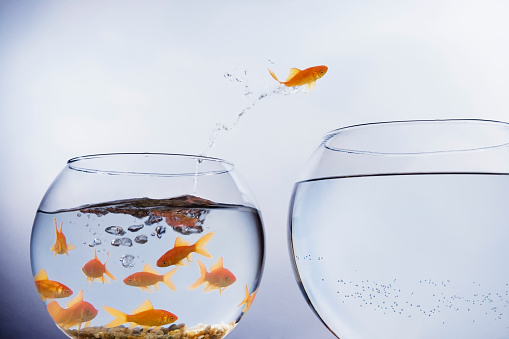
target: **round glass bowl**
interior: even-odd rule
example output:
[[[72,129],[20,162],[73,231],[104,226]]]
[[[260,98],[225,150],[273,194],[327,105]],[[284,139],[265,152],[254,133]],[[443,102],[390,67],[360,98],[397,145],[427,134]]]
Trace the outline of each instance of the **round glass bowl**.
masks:
[[[70,160],[47,191],[36,214],[31,237],[31,260],[35,286],[55,323],[71,338],[115,338],[119,335],[131,338],[146,337],[150,331],[159,338],[222,338],[228,334],[251,306],[261,278],[264,259],[264,234],[260,212],[249,189],[236,172],[232,164],[219,159],[197,156],[170,154],[141,153],[137,154],[108,154],[79,157]]]
[[[432,120],[428,121],[399,121],[358,125],[335,130],[326,135],[309,162],[303,180],[296,183],[290,209],[290,242],[297,280],[307,301],[326,326],[340,339],[378,338],[506,338],[509,332],[509,270],[507,265],[509,254],[509,124],[500,122],[479,120]]]

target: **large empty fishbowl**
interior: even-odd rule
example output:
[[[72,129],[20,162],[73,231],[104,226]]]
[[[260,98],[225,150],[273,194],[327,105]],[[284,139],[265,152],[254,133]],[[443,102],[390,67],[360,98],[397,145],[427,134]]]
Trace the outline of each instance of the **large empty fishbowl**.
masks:
[[[141,153],[94,155],[71,159],[47,191],[39,207],[33,226],[31,242],[31,260],[35,286],[50,315],[61,330],[71,338],[128,338],[147,337],[148,333],[158,338],[223,338],[231,331],[252,305],[261,278],[264,259],[264,236],[261,215],[247,186],[236,173],[232,164],[219,159],[198,156]]]
[[[448,338],[509,338],[509,123],[477,120],[433,120],[374,123],[341,128],[326,135],[310,160],[303,180],[296,184],[290,208],[290,244],[297,280],[309,304],[326,326],[340,339]]]

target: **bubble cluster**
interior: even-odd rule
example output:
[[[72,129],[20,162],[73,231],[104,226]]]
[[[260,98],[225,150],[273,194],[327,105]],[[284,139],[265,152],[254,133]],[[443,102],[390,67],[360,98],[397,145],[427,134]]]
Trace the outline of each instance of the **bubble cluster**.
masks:
[[[473,317],[480,315],[490,316],[493,320],[503,320],[505,310],[509,303],[509,286],[507,282],[500,291],[486,291],[480,283],[472,282],[473,289],[465,288],[448,280],[435,281],[431,279],[424,279],[410,283],[406,282],[400,284],[397,278],[385,283],[368,280],[357,281],[344,279],[340,279],[335,282],[336,288],[336,294],[343,304],[348,303],[362,307],[366,307],[384,314],[395,314],[408,317],[419,316],[432,317],[446,311],[471,312]]]

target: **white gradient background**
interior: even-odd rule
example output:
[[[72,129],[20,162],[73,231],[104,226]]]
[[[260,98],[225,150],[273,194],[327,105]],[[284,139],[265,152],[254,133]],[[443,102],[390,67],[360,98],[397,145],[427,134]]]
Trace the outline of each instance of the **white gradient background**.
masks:
[[[267,246],[265,272],[257,298],[250,311],[228,338],[334,338],[309,309],[295,282],[287,249],[287,209],[293,186],[323,134],[332,129],[356,123],[402,119],[477,118],[509,121],[509,2],[485,0],[292,1],[28,1],[0,0],[0,259],[0,338],[66,338],[50,320],[33,287],[29,258],[30,231],[36,209],[44,193],[69,158],[86,154],[113,152],[145,152],[202,153],[217,122],[230,123],[253,99],[244,95],[244,85],[226,80],[224,73],[244,74],[255,96],[277,86],[266,70],[269,65],[284,79],[289,68],[326,64],[330,70],[311,93],[268,97],[257,103],[231,132],[221,134],[209,155],[231,160],[252,188],[264,216]]]

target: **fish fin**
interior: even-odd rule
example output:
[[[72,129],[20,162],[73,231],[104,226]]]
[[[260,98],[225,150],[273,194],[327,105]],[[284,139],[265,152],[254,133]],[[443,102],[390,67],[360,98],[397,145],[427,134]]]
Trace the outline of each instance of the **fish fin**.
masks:
[[[154,309],[152,304],[147,298],[141,305],[132,311],[132,314],[140,313],[141,312]]]
[[[186,241],[179,237],[177,237],[175,241],[174,247],[190,246],[190,242]]]
[[[42,301],[46,301],[47,299],[48,298],[42,295],[40,295]]]
[[[46,271],[43,269],[41,269],[34,277],[34,281],[47,280],[49,280]]]
[[[210,267],[210,271],[213,271],[217,269],[223,268],[223,259],[221,256],[218,261]]]
[[[189,254],[186,258],[188,262],[191,262],[192,260],[192,253],[189,253]]]
[[[66,306],[68,308],[69,308],[83,301],[83,292],[84,291],[80,290],[77,296],[70,301]]]
[[[118,310],[105,306],[102,307],[106,311],[116,319],[112,320],[109,324],[104,325],[104,327],[109,328],[119,326],[127,322],[127,315],[124,313]]]
[[[144,286],[138,286],[142,291],[143,292],[147,292],[151,293],[150,289],[148,287]]]
[[[282,82],[278,80],[277,76],[275,74],[272,70],[268,69],[268,70],[270,74],[277,82],[282,83]]]
[[[76,249],[76,246],[72,244],[69,244],[68,242],[67,247],[67,251],[68,251]]]
[[[306,87],[310,90],[314,89],[316,84],[316,81],[312,81],[312,82],[306,84]]]
[[[179,262],[175,263],[175,265],[180,266],[188,266],[188,263],[184,262],[184,260],[180,260]]]
[[[94,259],[99,261],[98,257],[97,256],[97,252],[95,248],[94,251]]]
[[[163,279],[162,282],[171,289],[171,290],[176,291],[176,287],[175,286],[171,280],[171,276],[176,272],[178,268],[174,268],[174,269],[167,273],[163,275]]]
[[[194,283],[187,288],[190,289],[195,289],[197,288],[206,281],[206,279],[207,271],[205,266],[201,261],[197,260],[200,270],[200,276],[195,283]]]
[[[204,293],[208,293],[214,290],[217,287],[212,286],[211,284],[207,282],[207,283],[204,288]]]
[[[153,273],[151,274],[156,274],[158,275],[159,273],[147,263],[143,268],[142,272]]]
[[[57,302],[53,300],[54,301],[49,302],[46,308],[49,314],[53,319],[55,322],[59,323],[60,321],[59,317],[60,313],[63,309]]]
[[[103,272],[113,280],[116,280],[116,278],[107,270],[105,266],[104,267],[104,271],[106,272]]]
[[[245,292],[246,296],[245,297],[242,301],[238,306],[240,306],[244,304],[248,304],[247,303],[249,299],[249,292],[247,284],[245,286]]]
[[[85,327],[90,327],[90,325],[91,321],[87,321],[84,326]]]
[[[212,255],[205,249],[205,245],[209,242],[212,237],[214,236],[215,232],[211,232],[203,236],[195,243],[194,248],[195,246],[194,252],[198,253],[199,254],[208,258],[212,258]]]
[[[291,68],[289,72],[289,74],[285,82],[287,82],[293,78],[294,76],[301,72],[301,70],[297,68]]]

